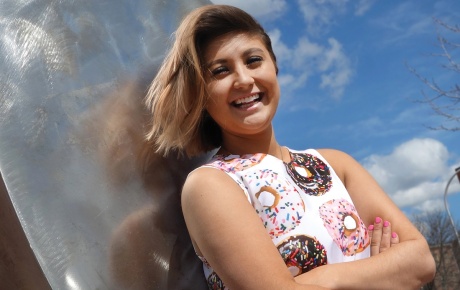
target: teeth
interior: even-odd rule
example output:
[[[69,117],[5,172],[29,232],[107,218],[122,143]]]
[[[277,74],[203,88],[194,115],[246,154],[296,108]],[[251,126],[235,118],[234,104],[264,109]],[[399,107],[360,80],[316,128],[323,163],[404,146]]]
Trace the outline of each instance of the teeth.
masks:
[[[240,104],[249,103],[254,101],[258,99],[259,98],[259,94],[258,94],[251,96],[236,100],[235,103],[235,104],[240,105]]]

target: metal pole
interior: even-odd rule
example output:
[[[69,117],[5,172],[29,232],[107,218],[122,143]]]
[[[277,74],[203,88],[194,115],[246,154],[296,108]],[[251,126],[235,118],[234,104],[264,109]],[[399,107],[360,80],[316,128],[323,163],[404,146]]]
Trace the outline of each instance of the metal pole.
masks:
[[[444,204],[448,215],[450,219],[452,225],[454,229],[455,234],[456,234],[457,241],[459,244],[460,246],[460,239],[459,234],[455,225],[455,223],[450,212],[447,201],[447,195],[449,186],[452,181],[456,176],[459,178],[459,183],[460,181],[460,167],[459,167],[455,169],[455,174],[452,175],[447,184],[445,189],[444,196]]]

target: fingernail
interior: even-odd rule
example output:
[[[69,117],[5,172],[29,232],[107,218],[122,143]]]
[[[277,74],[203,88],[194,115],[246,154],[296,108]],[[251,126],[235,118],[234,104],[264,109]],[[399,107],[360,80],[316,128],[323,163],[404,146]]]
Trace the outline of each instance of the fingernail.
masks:
[[[369,231],[373,231],[374,230],[374,226],[373,225],[369,225],[368,229]]]
[[[392,238],[396,238],[397,236],[396,232],[393,232],[392,234]]]
[[[383,225],[385,227],[387,227],[391,224],[387,221],[385,221]]]
[[[376,217],[375,222],[376,223],[380,223],[381,222],[381,218],[380,217]]]

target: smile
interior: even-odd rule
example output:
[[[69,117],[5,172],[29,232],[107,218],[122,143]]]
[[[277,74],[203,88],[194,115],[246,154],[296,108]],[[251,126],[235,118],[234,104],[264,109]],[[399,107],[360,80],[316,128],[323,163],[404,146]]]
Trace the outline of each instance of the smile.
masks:
[[[257,94],[243,98],[238,99],[233,102],[232,105],[239,108],[247,108],[251,106],[257,102],[261,102],[260,101],[262,98],[262,94]]]

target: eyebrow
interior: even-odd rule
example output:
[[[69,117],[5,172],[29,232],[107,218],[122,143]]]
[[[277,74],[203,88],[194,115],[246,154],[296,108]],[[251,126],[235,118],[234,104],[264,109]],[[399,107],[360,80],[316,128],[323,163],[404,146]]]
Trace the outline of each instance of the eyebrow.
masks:
[[[254,53],[258,53],[263,52],[261,53],[265,52],[261,49],[259,48],[250,48],[243,52],[242,56],[245,57]],[[219,63],[224,64],[228,62],[226,59],[215,59],[217,60],[210,61],[207,65],[206,67],[209,68],[215,64]]]

